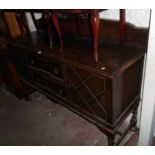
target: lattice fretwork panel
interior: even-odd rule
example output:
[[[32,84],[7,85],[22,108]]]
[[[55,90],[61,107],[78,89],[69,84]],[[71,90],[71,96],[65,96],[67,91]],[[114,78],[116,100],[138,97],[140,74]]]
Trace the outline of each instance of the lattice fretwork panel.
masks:
[[[106,103],[105,105],[106,99],[106,81],[104,77],[98,76],[96,75],[83,70],[76,69],[72,67],[66,66],[66,78],[68,82],[69,86],[70,104],[74,105],[75,106],[81,108],[86,111],[90,113],[91,115],[101,117],[99,118],[105,119],[107,118]]]

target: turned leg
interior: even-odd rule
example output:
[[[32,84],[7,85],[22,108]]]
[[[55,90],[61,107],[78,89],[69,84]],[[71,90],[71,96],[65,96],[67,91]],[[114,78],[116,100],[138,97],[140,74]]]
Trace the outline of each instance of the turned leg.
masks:
[[[59,23],[58,16],[56,14],[52,14],[52,19],[58,34],[60,42],[60,51],[63,52],[63,48],[62,35]]]
[[[112,146],[116,145],[114,139],[115,141],[115,136],[113,134],[112,136],[108,136],[108,146]]]
[[[107,135],[108,143],[109,146],[113,146],[116,145],[115,140],[115,135]],[[104,133],[104,130],[100,127],[98,127],[99,130]]]
[[[93,43],[94,55],[94,59],[96,63],[99,61],[99,48],[98,50],[99,42],[99,22],[100,24],[99,13],[96,11],[92,13],[90,13],[90,19],[92,32],[93,38]]]
[[[25,13],[23,13],[22,17],[22,21],[26,32],[30,37],[30,32],[28,24],[27,18]]]
[[[50,42],[50,48],[52,49],[54,45],[53,43],[53,39],[52,34],[50,23],[50,16],[48,12],[45,12],[44,15],[44,17],[47,29]]]
[[[17,10],[16,14],[16,18],[21,32],[22,37],[24,41],[26,40],[24,27],[23,26],[22,20],[21,17],[22,19],[21,12],[18,12]]]
[[[130,121],[130,125],[131,131],[136,131],[137,129],[137,116],[138,106],[135,108],[134,109],[132,113],[132,117]]]
[[[121,44],[124,44],[125,42],[125,9],[120,9],[120,40]]]
[[[25,38],[29,35],[30,38],[30,32],[27,19],[25,13],[21,11],[18,12],[17,10],[16,17],[16,18],[18,22],[20,29],[23,40],[26,41],[27,38]]]

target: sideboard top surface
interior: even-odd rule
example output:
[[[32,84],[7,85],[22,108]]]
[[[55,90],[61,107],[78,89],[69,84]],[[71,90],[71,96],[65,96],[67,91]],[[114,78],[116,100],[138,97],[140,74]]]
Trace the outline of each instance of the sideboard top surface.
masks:
[[[84,66],[89,68],[87,69],[90,69],[95,70],[103,74],[108,77],[113,78],[113,76],[117,75],[121,73],[139,59],[144,56],[146,49],[142,47],[133,46],[129,45],[121,45],[117,43],[101,42],[100,43],[99,48],[100,58],[99,63],[95,63],[93,59],[93,53],[91,50],[91,42],[87,39],[79,39],[78,37],[64,38],[64,45],[63,54],[61,53],[57,44],[56,42],[54,49],[50,49],[50,46],[47,37],[37,37],[37,33],[33,31],[31,39],[30,38],[28,42],[22,42],[24,41],[20,38],[16,38],[12,40],[8,40],[7,43],[25,50],[36,53],[40,50],[43,54],[43,56],[47,56],[47,59],[51,57],[52,57],[59,60],[63,60],[63,62],[67,63],[71,63],[74,65]]]

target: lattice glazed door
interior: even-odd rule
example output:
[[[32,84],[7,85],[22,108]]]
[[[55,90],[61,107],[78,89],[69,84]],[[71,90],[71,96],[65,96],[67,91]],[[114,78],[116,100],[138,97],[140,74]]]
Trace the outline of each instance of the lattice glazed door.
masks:
[[[92,116],[103,120],[107,120],[108,114],[108,110],[111,103],[111,100],[109,100],[109,93],[106,80],[107,81],[105,77],[99,76],[90,72],[83,70],[75,68],[68,66],[66,66],[66,77],[69,87],[70,104],[75,107],[77,107],[83,110],[87,113],[91,114]]]

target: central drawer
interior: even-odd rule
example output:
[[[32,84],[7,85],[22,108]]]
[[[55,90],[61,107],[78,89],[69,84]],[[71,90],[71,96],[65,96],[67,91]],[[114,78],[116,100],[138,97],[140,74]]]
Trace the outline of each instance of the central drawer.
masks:
[[[62,83],[58,83],[60,82],[56,81],[49,77],[47,79],[47,76],[42,75],[36,72],[33,72],[35,81],[34,83],[40,90],[52,95],[53,97],[58,98],[65,101],[67,100],[67,96],[66,89],[65,85]]]
[[[29,63],[30,67],[31,67],[35,70],[37,70],[41,72],[43,73],[41,74],[49,74],[49,75],[59,79],[63,79],[63,75],[60,62],[59,62],[55,60],[50,58],[50,60],[42,54],[43,55],[40,55],[36,53],[37,54],[29,54]]]

